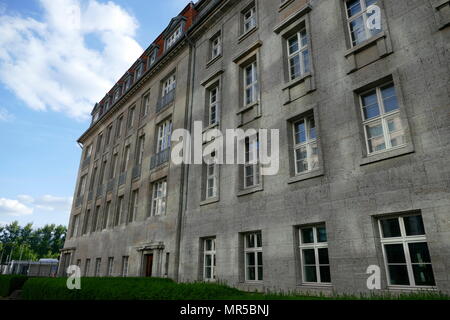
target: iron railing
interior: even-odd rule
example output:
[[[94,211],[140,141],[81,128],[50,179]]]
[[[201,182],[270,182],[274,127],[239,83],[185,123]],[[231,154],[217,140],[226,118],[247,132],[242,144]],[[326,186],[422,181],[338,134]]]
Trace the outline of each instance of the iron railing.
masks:
[[[165,163],[169,161],[170,155],[170,148],[167,148],[167,149],[160,152],[155,155],[151,158],[151,162],[150,167],[151,170],[160,166]]]

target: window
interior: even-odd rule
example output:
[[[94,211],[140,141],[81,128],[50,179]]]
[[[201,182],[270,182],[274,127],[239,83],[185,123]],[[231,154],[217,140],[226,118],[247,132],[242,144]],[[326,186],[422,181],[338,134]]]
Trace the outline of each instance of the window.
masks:
[[[118,155],[116,152],[113,156],[113,157],[110,170],[110,179],[114,179],[115,178],[117,169]]]
[[[105,145],[109,145],[109,144],[111,141],[112,133],[113,129],[113,125],[112,124],[108,126],[107,131]]]
[[[110,277],[111,277],[113,273],[114,259],[113,257],[109,257],[108,260],[107,276]]]
[[[163,82],[162,91],[162,97],[166,96],[167,95],[175,89],[176,85],[176,79],[175,74],[174,74],[170,76]]]
[[[135,116],[135,112],[136,114],[135,109],[136,109],[134,105],[133,107],[130,108],[128,115],[128,128],[132,128],[134,124]]]
[[[139,189],[132,191],[131,200],[131,205],[129,213],[128,221],[129,223],[133,222],[136,217],[138,212],[139,198]]]
[[[93,144],[91,144],[87,146],[85,152],[84,156],[84,160],[86,160],[91,157],[92,153],[93,146],[91,145]]]
[[[379,29],[369,29],[367,26],[367,20],[373,13],[368,14],[367,9],[368,7],[377,3],[377,0],[347,0],[345,4],[348,24],[352,46],[355,46],[361,43],[382,31]]]
[[[153,187],[152,208],[152,215],[155,216],[160,216],[165,214],[166,205],[167,189],[167,182],[165,179],[154,183]]]
[[[218,165],[215,160],[215,153],[211,153],[211,159],[210,159],[212,163],[207,163],[206,166],[206,199],[209,199],[217,197],[218,183]]]
[[[121,273],[122,277],[127,277],[128,275],[128,265],[129,257],[127,256],[123,256],[122,259],[122,269]]]
[[[85,214],[84,220],[83,223],[82,233],[83,235],[87,234],[88,230],[88,226],[90,215],[90,209],[88,209]]]
[[[300,253],[303,276],[303,282],[307,284],[309,283],[320,284],[327,284],[331,283],[330,268],[328,252],[327,234],[325,225],[320,226],[300,228]]]
[[[137,67],[135,71],[135,82],[142,76],[143,72],[143,65],[144,67],[143,63],[140,63]]]
[[[124,201],[124,197],[122,196],[118,198],[117,208],[116,209],[116,213],[114,221],[114,226],[118,226],[120,223],[120,221],[123,209]]]
[[[210,238],[208,239],[204,239],[203,242],[204,253],[203,254],[203,279],[206,281],[215,281],[216,279],[216,239],[214,238]]]
[[[244,67],[244,105],[246,106],[254,103],[258,101],[259,88],[258,83],[257,62],[255,61]]]
[[[263,281],[263,262],[262,241],[262,237],[261,232],[256,232],[254,233],[250,233],[245,235],[244,253],[245,253],[245,281]]]
[[[243,32],[244,34],[256,27],[257,20],[256,19],[256,8],[254,3],[253,2],[252,6],[243,12]]]
[[[123,173],[127,170],[130,157],[130,145],[129,145],[125,146],[122,162],[121,172]]]
[[[209,97],[208,106],[208,125],[211,126],[217,124],[219,120],[220,98],[220,91],[219,84],[208,90]]]
[[[97,258],[96,261],[95,267],[94,274],[95,277],[99,277],[100,275],[101,262],[101,258]]]
[[[122,132],[123,116],[122,114],[118,119],[117,122],[116,134],[116,138],[120,137],[120,136]]]
[[[121,88],[119,88],[121,87],[117,88],[114,94],[114,101],[115,101],[119,100],[121,93]]]
[[[100,133],[97,138],[96,154],[97,152],[98,154],[101,150],[103,137],[103,133]]]
[[[211,59],[213,59],[221,55],[222,51],[222,42],[221,35],[220,33],[211,38]]]
[[[150,106],[150,96],[151,95],[147,94],[143,97],[142,115],[144,117],[148,115],[149,114]]]
[[[156,49],[155,49],[150,53],[149,60],[149,67],[153,65],[156,61],[157,55],[158,50]]]
[[[144,156],[145,144],[145,135],[143,135],[139,137],[137,145],[136,156],[136,165],[139,166],[142,164]]]
[[[97,163],[94,168],[91,176],[91,180],[89,186],[89,192],[92,192],[94,188],[96,175],[97,175],[98,168],[97,167]]]
[[[80,269],[81,267],[81,259],[77,259],[76,264]]]
[[[100,210],[101,208],[100,206],[96,206],[94,213],[93,219],[92,220],[91,231],[92,233],[96,231],[98,226],[98,222],[100,214]]]
[[[307,33],[305,28],[293,35],[287,41],[289,76],[290,80],[294,80],[309,72],[309,59],[308,38]]]
[[[405,134],[400,116],[399,106],[395,89],[393,82],[385,85],[378,87],[360,95],[360,102],[368,154],[380,152],[394,148],[406,145]]]
[[[78,193],[78,197],[80,197],[84,195],[87,181],[87,173],[80,178]]]
[[[87,277],[89,275],[90,263],[90,259],[86,259],[85,264],[84,272],[84,276]]]
[[[107,229],[108,225],[109,218],[111,213],[111,201],[108,201],[106,204],[106,209],[105,207],[104,215],[102,223],[103,223],[102,228],[103,230]]]
[[[317,142],[315,121],[313,116],[309,116],[302,119],[298,121],[293,123],[294,145],[295,173],[300,174],[314,170],[318,169],[319,165],[318,152],[318,147]]]
[[[413,215],[385,218],[379,220],[379,224],[381,235],[381,240],[389,285],[396,286],[427,287],[435,286],[435,281],[422,217],[419,213],[418,215]]]
[[[72,222],[72,226],[71,235],[72,238],[77,237],[78,233],[79,219],[80,215],[75,215],[73,218]]]
[[[128,90],[131,87],[132,83],[132,77],[130,74],[126,79],[125,85],[124,92]]]
[[[100,114],[99,116],[99,112],[98,112],[94,114],[93,121],[94,122],[98,121]]]
[[[177,28],[166,40],[166,48],[168,49],[176,43],[178,39],[182,36],[182,25],[180,24]]]
[[[170,148],[171,144],[172,121],[173,120],[167,120],[158,126],[157,147],[156,153],[159,153],[166,150]]]
[[[259,147],[258,137],[246,137],[245,140],[245,153],[244,176],[244,187],[245,189],[254,187],[260,184],[260,169],[258,161]]]
[[[107,159],[105,158],[102,163],[101,169],[100,170],[100,174],[98,182],[98,186],[101,186],[103,183],[105,178],[105,174],[107,165]]]

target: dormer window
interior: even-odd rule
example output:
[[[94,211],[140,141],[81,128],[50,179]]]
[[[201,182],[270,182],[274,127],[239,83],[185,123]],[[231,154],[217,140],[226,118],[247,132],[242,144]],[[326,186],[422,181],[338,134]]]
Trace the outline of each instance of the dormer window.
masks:
[[[99,116],[99,112],[98,112],[94,114],[93,120],[94,124],[97,120],[98,122]]]
[[[143,72],[143,65],[141,62],[137,67],[135,71],[135,81],[136,81],[142,76]]]
[[[177,28],[166,40],[166,47],[167,49],[174,45],[177,41],[177,40],[181,38],[182,34],[182,25],[180,24]]]
[[[126,81],[125,87],[125,91],[129,89],[131,87],[132,81],[132,77],[131,75],[129,76],[128,77]]]
[[[121,93],[120,86],[115,92],[114,97],[114,101],[117,101],[120,97]]]
[[[150,53],[149,60],[149,67],[153,65],[156,61],[157,55],[157,51],[158,53],[157,49],[155,49]]]

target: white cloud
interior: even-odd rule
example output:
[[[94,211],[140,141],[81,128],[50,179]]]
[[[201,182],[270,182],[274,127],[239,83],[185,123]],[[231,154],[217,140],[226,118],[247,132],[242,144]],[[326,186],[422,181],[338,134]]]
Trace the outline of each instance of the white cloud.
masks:
[[[0,198],[0,213],[5,214],[12,216],[20,216],[29,215],[33,213],[33,208],[29,207],[17,200],[8,199],[4,198]]]
[[[143,50],[134,38],[138,25],[134,17],[113,2],[101,3],[96,0],[39,0],[45,13],[41,21],[28,17],[13,16],[0,13],[0,80],[33,110],[48,110],[63,112],[73,118],[82,119],[87,118],[94,104],[99,101],[118,79],[140,55]]]
[[[0,108],[0,121],[9,122],[7,121],[12,121],[14,119],[14,115],[10,113],[7,109],[4,108]]]
[[[36,198],[34,198],[28,195],[20,195],[16,197],[21,202],[34,207],[36,209],[47,211],[53,211],[61,213],[69,212],[71,207],[73,198],[71,197],[58,197],[50,195],[46,195]]]

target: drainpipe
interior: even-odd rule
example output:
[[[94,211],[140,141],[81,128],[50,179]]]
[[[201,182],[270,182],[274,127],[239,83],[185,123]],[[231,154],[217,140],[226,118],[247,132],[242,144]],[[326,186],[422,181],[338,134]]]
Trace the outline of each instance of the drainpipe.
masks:
[[[177,225],[175,261],[175,281],[179,282],[180,262],[181,243],[184,221],[184,217],[187,205],[188,178],[190,165],[183,163],[181,166],[181,175],[180,190],[179,213]],[[188,73],[190,76],[188,83],[187,93],[188,99],[187,106],[185,112],[185,121],[184,128],[191,132],[192,124],[191,120],[192,116],[194,89],[196,58],[196,44],[191,40],[187,34],[185,34],[186,40],[188,41],[190,49],[189,52],[189,64]]]

